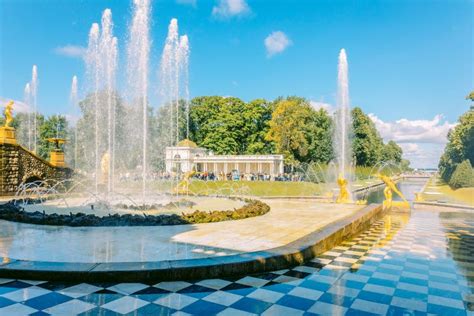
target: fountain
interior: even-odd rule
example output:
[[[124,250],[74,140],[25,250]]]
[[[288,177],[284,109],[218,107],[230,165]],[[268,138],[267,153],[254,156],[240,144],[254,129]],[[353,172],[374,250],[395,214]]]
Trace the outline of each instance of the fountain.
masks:
[[[169,137],[168,145],[171,146],[177,144],[182,136],[189,137],[189,73],[188,69],[190,52],[189,45],[189,41],[187,35],[179,36],[178,25],[178,20],[174,18],[169,22],[168,33],[163,50],[160,66],[160,91],[163,102],[169,106]],[[184,95],[185,107],[186,135],[180,135],[180,97]]]
[[[99,107],[100,61],[99,38],[99,26],[97,23],[93,23],[89,33],[89,41],[85,60],[86,62],[86,71],[89,81],[92,85],[91,90],[93,91],[94,99],[94,148],[94,184],[96,195],[98,192],[98,181],[99,159]]]
[[[114,173],[115,139],[115,99],[112,97],[115,89],[115,76],[117,64],[117,38],[113,36],[113,29],[112,14],[110,9],[106,9],[103,13],[101,25],[102,27],[102,31],[100,41],[100,47],[103,57],[103,74],[105,85],[105,90],[107,102],[107,146],[106,153],[109,157],[107,169],[109,169],[107,183],[107,192],[109,193],[113,191],[114,181]]]
[[[43,210],[47,213],[90,213],[105,216],[112,213],[146,215],[193,212],[199,207],[199,211],[213,211],[217,209],[237,209],[245,205],[244,200],[227,196],[243,194],[249,190],[244,185],[234,189],[231,185],[211,189],[207,183],[200,183],[197,189],[190,184],[193,173],[186,174],[182,180],[174,177],[151,181],[155,177],[149,161],[150,134],[158,123],[148,121],[148,112],[152,110],[149,97],[149,82],[151,6],[149,0],[134,0],[132,4],[132,15],[126,44],[127,76],[125,99],[121,100],[116,82],[118,63],[118,41],[113,32],[114,26],[111,9],[104,9],[100,23],[92,23],[89,33],[87,49],[84,60],[86,70],[85,99],[78,103],[78,76],[72,76],[70,96],[71,108],[81,107],[82,116],[74,127],[74,142],[66,142],[58,137],[49,140],[58,146],[51,155],[56,166],[64,166],[64,153],[60,150],[64,142],[74,153],[75,177],[64,181],[55,181],[48,179],[20,185],[17,194],[18,201],[29,211]],[[162,101],[170,110],[166,121],[171,124],[165,141],[158,145],[163,147],[176,144],[182,137],[189,136],[189,38],[178,33],[178,20],[171,19],[160,65],[160,72]],[[34,98],[38,79],[34,79],[30,86]],[[33,74],[38,74],[35,66]],[[183,125],[186,120],[186,132]]]
[[[143,201],[145,200],[147,175],[148,169],[147,150],[148,118],[147,114],[148,106],[148,93],[149,57],[151,41],[150,38],[150,19],[151,9],[149,0],[133,0],[133,13],[132,20],[129,32],[129,38],[127,50],[127,69],[128,81],[131,97],[136,99],[140,103],[137,109],[137,114],[141,108],[142,115],[136,115],[134,123],[135,127],[141,130],[141,137],[139,131],[134,131],[132,137],[141,138],[142,147],[141,150],[142,187],[142,193]]]
[[[31,111],[32,110],[28,109],[27,118],[27,128],[26,126],[27,132],[27,138],[26,136],[28,150],[31,151]],[[24,95],[24,103],[28,106],[30,106],[31,102],[31,92],[30,83],[25,84]]]
[[[38,132],[37,121],[37,115],[38,111],[37,106],[38,84],[38,73],[37,66],[33,64],[32,71],[32,78],[30,87],[31,89],[31,97],[33,105],[33,152],[37,154],[37,136]]]
[[[338,82],[337,101],[338,109],[335,113],[335,127],[333,135],[333,142],[335,157],[335,163],[337,170],[337,183],[340,189],[339,197],[337,199],[337,203],[348,203],[352,201],[350,195],[350,181],[352,178],[352,158],[350,138],[351,122],[349,103],[349,92],[348,69],[347,57],[345,49],[341,49],[339,56],[338,71]]]
[[[179,66],[182,73],[183,80],[183,90],[185,105],[186,134],[186,139],[189,139],[189,116],[190,112],[189,103],[190,99],[189,86],[189,56],[190,54],[189,43],[187,35],[181,35],[179,43]]]
[[[70,97],[69,97],[71,109],[71,113],[75,113],[76,109],[78,105],[78,82],[77,77],[75,74],[72,78],[71,88],[70,93]],[[73,166],[75,170],[77,166],[77,161],[78,157],[77,153],[78,145],[78,136],[77,131],[78,133],[77,123],[75,127],[74,125],[74,145],[73,154],[74,164]]]

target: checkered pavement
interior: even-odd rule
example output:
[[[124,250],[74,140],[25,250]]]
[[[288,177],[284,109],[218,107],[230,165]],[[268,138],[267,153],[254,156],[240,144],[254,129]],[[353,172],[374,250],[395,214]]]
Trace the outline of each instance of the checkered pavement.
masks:
[[[0,279],[0,315],[188,315],[250,315],[254,314],[273,315],[371,315],[375,314],[402,315],[434,314],[445,315],[474,315],[474,220],[467,216],[441,216],[434,212],[415,211],[411,216],[404,214],[389,214],[356,238],[345,242],[303,265],[291,269],[241,277],[192,281],[162,282],[150,284],[134,283],[90,283],[72,284],[55,282]]]

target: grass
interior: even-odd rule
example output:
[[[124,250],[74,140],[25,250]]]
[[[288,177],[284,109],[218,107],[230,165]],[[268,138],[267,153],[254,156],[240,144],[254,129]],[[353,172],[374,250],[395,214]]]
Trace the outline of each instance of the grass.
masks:
[[[214,193],[226,195],[238,195],[263,196],[310,196],[323,194],[325,185],[308,182],[294,182],[262,181],[204,181],[192,180],[189,190],[196,194],[210,194]]]
[[[259,197],[266,196],[309,196],[324,195],[331,190],[331,185],[323,183],[303,182],[256,181],[204,181],[193,179],[189,188],[192,193],[200,195],[236,195],[255,196]],[[169,192],[171,193],[174,187],[178,183],[169,181],[155,181],[147,183],[147,188],[152,191]],[[141,181],[129,181],[116,184],[117,189],[134,190],[138,192],[141,190]],[[366,179],[364,180],[358,180],[352,183],[353,189],[361,188],[379,181],[378,179]]]
[[[426,201],[430,201],[443,200],[448,202],[466,204],[474,206],[474,187],[456,189],[455,190],[438,178],[436,177],[431,179],[423,192],[423,199]],[[427,194],[427,192],[436,192],[441,194]]]

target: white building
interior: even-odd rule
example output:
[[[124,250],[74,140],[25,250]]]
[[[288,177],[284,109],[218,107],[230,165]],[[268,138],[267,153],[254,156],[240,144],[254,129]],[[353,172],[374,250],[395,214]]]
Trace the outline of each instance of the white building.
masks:
[[[236,170],[241,174],[266,174],[273,177],[284,173],[283,155],[215,155],[208,153],[206,149],[200,148],[192,141],[186,139],[181,141],[175,146],[166,148],[166,171],[170,173],[173,172],[187,172],[193,170],[200,172],[211,172],[217,175],[222,173],[226,174]]]

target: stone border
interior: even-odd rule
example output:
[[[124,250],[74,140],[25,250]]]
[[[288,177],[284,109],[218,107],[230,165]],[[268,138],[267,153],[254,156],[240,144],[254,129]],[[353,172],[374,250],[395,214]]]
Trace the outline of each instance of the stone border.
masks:
[[[37,225],[79,227],[117,227],[140,226],[157,226],[188,225],[245,219],[264,215],[270,211],[270,207],[265,203],[259,200],[251,199],[240,199],[246,203],[238,209],[228,210],[200,211],[196,210],[190,213],[149,215],[145,214],[145,211],[141,214],[124,213],[124,214],[115,213],[104,216],[98,216],[94,214],[87,214],[79,212],[67,214],[48,213],[36,211],[31,212],[25,211],[23,207],[16,205],[14,200],[8,202],[4,204],[0,204],[0,220],[12,221],[13,222]]]
[[[356,235],[366,229],[384,214],[381,204],[372,204],[361,209],[355,213],[319,229],[287,245],[267,250],[219,257],[151,262],[94,263],[43,262],[0,258],[0,278],[31,279],[57,281],[96,282],[111,281],[117,282],[162,281],[201,279],[240,275],[283,269],[300,264],[330,249],[336,245]]]
[[[474,206],[465,205],[461,204],[441,203],[437,202],[426,201],[418,202],[414,201],[416,202],[413,202],[414,207],[418,206],[416,205],[423,206],[430,206],[448,208],[453,208],[467,210],[474,211]]]

